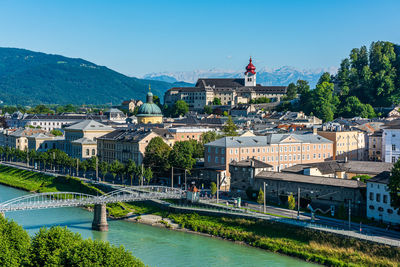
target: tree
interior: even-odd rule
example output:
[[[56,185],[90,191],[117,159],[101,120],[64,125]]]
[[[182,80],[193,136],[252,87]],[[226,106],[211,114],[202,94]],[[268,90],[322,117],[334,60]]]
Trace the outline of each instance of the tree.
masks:
[[[102,180],[105,181],[105,176],[107,173],[109,169],[109,164],[107,162],[103,161],[102,160],[99,164],[99,169],[102,175]]]
[[[205,105],[207,106],[204,106],[203,112],[207,114],[211,114],[213,111],[211,106]]]
[[[157,173],[161,174],[167,171],[170,167],[168,159],[171,148],[166,144],[162,138],[157,136],[157,137],[152,138],[146,147],[145,152],[143,163],[148,167],[149,167]]]
[[[260,187],[258,194],[257,201],[257,203],[262,204],[264,203],[264,193]]]
[[[150,168],[146,168],[144,171],[144,175],[143,175],[145,180],[147,183],[147,185],[149,185],[151,180],[153,177],[153,173],[151,169]]]
[[[125,166],[127,175],[130,177],[130,184],[133,185],[133,180],[137,167],[136,163],[131,159],[130,158]]]
[[[160,107],[161,110],[162,107],[161,102],[159,97],[157,95],[153,95],[153,103],[154,103]]]
[[[351,96],[346,98],[339,110],[338,114],[343,117],[350,118],[357,116],[359,116],[365,118],[371,118],[376,117],[375,111],[374,110],[371,105],[367,104],[362,104],[359,99],[355,96]]]
[[[124,168],[124,165],[117,160],[115,160],[110,164],[109,169],[110,172],[113,176],[114,181],[116,177],[116,176],[122,172]]]
[[[86,173],[89,167],[89,162],[86,160],[84,160],[80,163],[79,168],[83,170],[83,176],[86,177]]]
[[[211,195],[215,195],[217,191],[217,187],[216,183],[212,182],[211,183],[211,189],[210,187],[211,191]]]
[[[394,165],[391,171],[391,175],[388,186],[390,191],[391,206],[395,208],[400,208],[400,160],[398,160]]]
[[[223,128],[224,135],[227,136],[237,136],[237,127],[233,121],[231,116],[228,116],[228,119],[225,124]]]
[[[177,100],[173,106],[171,114],[172,117],[176,117],[183,116],[189,111],[189,107],[187,103],[186,102],[182,100]]]
[[[297,98],[297,87],[294,83],[290,83],[287,88],[286,100],[292,100],[296,98]]]
[[[13,221],[10,221],[0,215],[0,266],[20,266],[28,257],[29,250],[30,244],[30,239],[28,234],[23,228]]]
[[[203,133],[201,136],[201,141],[203,145],[210,142],[214,141],[218,139],[218,136],[216,132],[214,131],[210,131]]]
[[[290,210],[294,210],[296,205],[296,202],[294,197],[293,194],[290,194],[288,197],[288,207]]]
[[[179,141],[174,144],[174,145],[172,150],[169,155],[169,161],[172,166],[182,168],[180,169],[185,169],[189,171],[191,170],[196,161],[193,157],[193,148],[190,142]]]
[[[55,136],[62,136],[63,135],[62,131],[54,129],[54,131],[53,129],[50,133],[54,135]]]
[[[320,85],[325,82],[330,83],[331,81],[331,77],[330,73],[326,72],[322,74],[318,81],[317,85]]]
[[[216,97],[215,96],[212,102],[213,105],[221,105],[221,99]]]

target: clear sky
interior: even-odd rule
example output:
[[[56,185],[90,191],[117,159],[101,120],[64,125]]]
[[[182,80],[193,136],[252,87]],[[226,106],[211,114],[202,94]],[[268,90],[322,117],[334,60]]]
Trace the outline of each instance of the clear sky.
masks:
[[[0,0],[0,47],[14,47],[86,59],[100,65],[104,65],[128,75],[139,76],[150,72],[169,71],[184,71],[215,68],[230,70],[242,69],[246,65],[249,55],[253,56],[256,67],[267,67],[292,66],[303,69],[324,68],[339,65],[341,59],[347,56],[352,48],[367,45],[376,40],[387,40],[400,44],[400,0],[315,0],[276,0],[272,1],[200,0],[171,0],[159,1],[111,0],[107,1],[97,0]]]

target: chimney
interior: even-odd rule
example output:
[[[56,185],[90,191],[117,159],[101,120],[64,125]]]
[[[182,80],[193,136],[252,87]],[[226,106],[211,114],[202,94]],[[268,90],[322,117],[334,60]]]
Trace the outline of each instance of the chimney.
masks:
[[[316,135],[317,135],[317,128],[315,127],[313,127],[313,134]]]

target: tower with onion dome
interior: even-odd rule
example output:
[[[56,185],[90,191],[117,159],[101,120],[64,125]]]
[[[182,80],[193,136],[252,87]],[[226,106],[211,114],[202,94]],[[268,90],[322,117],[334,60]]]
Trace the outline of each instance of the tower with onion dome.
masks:
[[[249,63],[246,67],[245,78],[245,86],[256,86],[256,76],[255,67],[252,63],[252,59],[250,56]]]

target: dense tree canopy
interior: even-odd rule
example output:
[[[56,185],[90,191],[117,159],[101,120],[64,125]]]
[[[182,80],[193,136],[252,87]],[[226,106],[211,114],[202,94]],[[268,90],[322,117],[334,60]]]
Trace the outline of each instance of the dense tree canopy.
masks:
[[[390,181],[388,186],[390,191],[391,206],[395,208],[400,208],[400,160],[398,160],[394,165],[392,170],[391,172],[391,176]]]
[[[102,241],[84,240],[79,234],[75,234],[65,228],[55,227],[49,229],[43,228],[31,239],[25,230],[19,225],[0,216],[0,266],[36,266],[131,266],[145,266],[142,262],[136,258],[122,247],[116,247]]]
[[[229,116],[228,119],[225,124],[223,128],[224,135],[227,136],[236,136],[238,135],[237,132],[238,127],[237,126],[233,121],[231,116]]]
[[[170,166],[169,165],[168,157],[171,150],[171,148],[165,143],[161,137],[155,137],[150,140],[150,141],[145,150],[145,155],[143,163],[147,166],[151,168],[155,173],[159,174],[163,173],[168,170]]]

